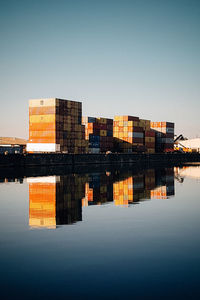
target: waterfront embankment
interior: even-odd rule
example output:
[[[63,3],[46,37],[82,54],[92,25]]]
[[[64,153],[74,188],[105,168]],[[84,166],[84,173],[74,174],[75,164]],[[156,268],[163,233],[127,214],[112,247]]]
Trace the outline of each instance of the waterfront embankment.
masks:
[[[173,164],[189,162],[200,162],[200,153],[184,153],[186,154],[178,153],[163,153],[161,154],[97,154],[16,154],[0,155],[0,168],[9,167],[24,167],[47,166],[80,166],[101,165],[117,165],[123,164],[148,165],[156,165],[165,163]]]

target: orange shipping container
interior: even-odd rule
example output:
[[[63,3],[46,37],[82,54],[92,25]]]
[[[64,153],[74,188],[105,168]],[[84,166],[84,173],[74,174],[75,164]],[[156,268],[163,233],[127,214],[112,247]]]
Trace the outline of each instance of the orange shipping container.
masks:
[[[54,114],[56,113],[56,106],[46,106],[44,107],[29,107],[29,115],[39,115]]]
[[[55,122],[50,122],[52,123],[29,123],[29,130],[32,131],[43,131],[54,130],[56,129],[56,125]]]
[[[29,143],[56,143],[56,139],[54,138],[31,138],[29,141]]]
[[[35,137],[42,138],[44,137],[49,138],[55,138],[56,136],[56,132],[54,131],[30,131],[29,133],[29,137],[32,138],[32,137],[35,138]]]

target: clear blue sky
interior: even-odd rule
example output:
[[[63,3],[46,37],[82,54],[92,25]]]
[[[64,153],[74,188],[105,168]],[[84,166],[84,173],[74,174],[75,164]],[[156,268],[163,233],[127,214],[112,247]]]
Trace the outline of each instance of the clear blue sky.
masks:
[[[8,0],[0,1],[0,102],[1,106],[0,123],[0,136],[7,136],[28,137],[28,98],[55,97],[83,101],[83,115],[112,117],[116,114],[125,114],[134,115],[154,121],[172,121],[176,123],[176,134],[182,133],[189,137],[200,136],[200,0],[131,0],[97,1],[39,0],[20,0],[16,1]]]

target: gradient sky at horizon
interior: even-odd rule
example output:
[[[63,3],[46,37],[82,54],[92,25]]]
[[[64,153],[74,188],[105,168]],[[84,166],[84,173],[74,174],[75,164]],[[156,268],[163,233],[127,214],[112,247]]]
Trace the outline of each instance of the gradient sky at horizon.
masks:
[[[28,99],[33,98],[53,97],[83,101],[83,115],[111,117],[115,115],[133,115],[154,121],[171,121],[176,123],[175,134],[181,133],[188,137],[200,137],[200,120],[199,116],[200,102],[200,0],[146,0],[100,1],[36,0],[0,1],[0,80],[1,84],[0,93],[1,114],[0,119],[0,136],[12,136],[28,138]]]

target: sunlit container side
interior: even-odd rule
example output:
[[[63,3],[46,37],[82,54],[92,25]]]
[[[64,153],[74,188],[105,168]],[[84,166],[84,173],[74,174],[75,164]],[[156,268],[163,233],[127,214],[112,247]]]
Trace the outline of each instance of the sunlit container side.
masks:
[[[48,144],[56,144],[60,145],[59,152],[72,153],[86,153],[87,148],[87,144],[84,143],[85,139],[85,127],[81,125],[82,115],[82,104],[79,102],[73,101],[54,98],[55,99],[42,99],[30,100],[29,113],[29,143]],[[46,152],[48,147],[44,147]],[[52,150],[53,152],[56,150]]]
[[[151,122],[151,127],[155,132],[155,146],[156,152],[166,152],[174,149],[174,123],[170,122]]]
[[[113,149],[113,119],[101,118],[84,117],[83,116],[82,121],[85,126],[85,139],[89,141],[89,153],[96,151],[95,152],[98,150],[92,150],[95,148],[100,148],[100,153],[104,153],[108,151],[112,151]]]

